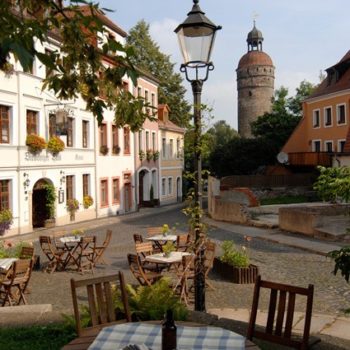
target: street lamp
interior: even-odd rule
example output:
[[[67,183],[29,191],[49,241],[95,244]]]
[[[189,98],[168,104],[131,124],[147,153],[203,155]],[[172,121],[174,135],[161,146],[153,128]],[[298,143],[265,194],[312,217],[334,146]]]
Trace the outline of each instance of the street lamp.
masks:
[[[200,242],[201,238],[200,212],[202,208],[202,181],[201,150],[200,144],[201,132],[201,95],[203,83],[208,79],[209,71],[213,71],[214,67],[210,59],[212,49],[214,44],[216,32],[222,26],[217,26],[208,19],[198,5],[199,0],[193,0],[193,6],[185,21],[174,30],[177,33],[181,52],[183,56],[184,61],[179,70],[185,74],[186,80],[191,83],[194,99],[194,142],[195,194],[194,196],[196,213],[195,218],[195,232],[196,244],[200,248],[196,258],[195,271],[195,311],[205,311],[205,286],[204,263],[204,251]]]

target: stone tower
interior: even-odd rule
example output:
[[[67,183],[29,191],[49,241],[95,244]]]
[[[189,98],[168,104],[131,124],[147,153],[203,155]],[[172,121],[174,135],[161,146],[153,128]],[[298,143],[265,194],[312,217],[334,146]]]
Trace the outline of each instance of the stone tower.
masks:
[[[262,49],[262,45],[263,39],[262,32],[257,29],[254,22],[254,27],[247,35],[248,52],[240,59],[237,70],[238,110],[238,131],[241,137],[252,138],[250,123],[254,121],[266,112],[271,112],[273,93],[274,95],[274,67],[271,59]]]

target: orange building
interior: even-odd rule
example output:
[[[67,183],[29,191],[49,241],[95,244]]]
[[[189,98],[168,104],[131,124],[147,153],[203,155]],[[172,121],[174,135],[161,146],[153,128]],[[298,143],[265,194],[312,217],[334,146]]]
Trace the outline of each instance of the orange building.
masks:
[[[312,166],[321,165],[325,166],[340,165],[347,165],[350,152],[350,135],[349,130],[350,120],[349,116],[350,104],[350,49],[345,56],[336,64],[326,70],[327,76],[317,88],[312,95],[303,102],[303,117],[282,149],[282,153],[279,160],[293,166]]]

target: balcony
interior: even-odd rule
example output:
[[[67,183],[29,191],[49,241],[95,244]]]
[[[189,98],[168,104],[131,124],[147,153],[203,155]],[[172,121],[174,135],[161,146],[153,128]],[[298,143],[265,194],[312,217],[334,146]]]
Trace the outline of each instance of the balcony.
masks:
[[[296,153],[288,153],[288,164],[294,166],[315,166],[319,165],[327,167],[331,167],[332,165],[332,154],[327,152],[298,152]]]

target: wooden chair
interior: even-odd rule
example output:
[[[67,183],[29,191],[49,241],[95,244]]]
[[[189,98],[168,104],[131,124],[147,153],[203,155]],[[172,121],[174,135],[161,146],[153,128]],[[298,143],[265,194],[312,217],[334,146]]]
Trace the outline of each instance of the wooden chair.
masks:
[[[205,277],[206,285],[213,290],[215,289],[209,281],[208,279],[208,275],[213,266],[215,255],[216,244],[212,241],[208,240],[205,244],[205,258],[204,262],[205,272]]]
[[[157,227],[147,227],[147,234],[148,236],[152,236],[162,234],[163,230],[163,227],[161,226]]]
[[[64,269],[65,265],[65,257],[66,251],[59,249],[57,249],[54,243],[51,238],[52,237],[46,236],[40,236],[39,239],[40,245],[43,252],[45,254],[49,261],[49,263],[46,269],[46,271],[51,273],[55,271],[56,269],[60,268]]]
[[[181,234],[177,236],[176,245],[176,250],[178,251],[185,252],[188,250],[189,246],[189,234]]]
[[[93,270],[96,260],[96,236],[85,236],[87,237],[82,237],[76,249],[73,253],[77,258],[73,258],[77,266],[77,270],[82,273],[86,271],[91,271],[93,274]]]
[[[106,263],[103,258],[103,255],[105,251],[109,245],[111,240],[112,234],[112,230],[107,230],[105,239],[101,246],[97,246],[95,247],[95,251],[96,255],[95,256],[94,265],[99,262],[105,265],[106,265]]]
[[[19,259],[13,263],[11,268],[7,274],[4,280],[0,281],[0,293],[2,300],[2,306],[5,306],[7,302],[10,306],[14,305],[27,304],[24,294],[28,285],[31,275],[33,264],[33,259]]]
[[[139,256],[134,254],[128,254],[127,256],[130,270],[139,283],[144,286],[150,286],[162,277],[162,274],[155,272],[149,271],[145,271],[140,260]]]
[[[76,344],[78,350],[79,344],[83,338],[96,336],[102,328],[108,325],[122,323],[131,322],[131,318],[123,273],[120,270],[119,273],[111,275],[99,277],[80,280],[71,279],[71,289],[76,326],[77,333],[79,338],[73,340],[70,345]],[[120,297],[124,308],[123,312],[124,318],[117,320],[115,306],[113,303],[113,297],[112,286],[116,285],[118,293],[120,292]],[[82,323],[81,306],[87,303],[79,303],[79,300],[86,300],[85,295],[87,296],[88,307],[83,309],[83,311],[87,309],[91,320],[88,327],[83,328]],[[83,297],[78,297],[78,289],[85,293]]]
[[[34,255],[34,248],[29,246],[23,246],[21,249],[20,255],[19,258],[22,259],[33,259]]]
[[[139,257],[143,268],[145,270],[157,272],[160,272],[162,269],[160,265],[146,261],[145,259],[148,255],[152,255],[154,253],[153,248],[152,242],[144,242],[140,243],[135,243],[135,247],[136,253]],[[166,265],[162,267],[164,268],[168,267]]]
[[[174,291],[176,292],[179,287],[179,293],[180,299],[184,301],[187,307],[189,302],[194,300],[194,294],[193,296],[194,288],[194,284],[193,284],[195,273],[195,256],[182,256],[182,269],[177,274],[178,278],[179,278],[178,282],[175,286]],[[189,283],[192,281],[192,284]]]
[[[311,321],[314,287],[311,283],[308,288],[304,288],[290,285],[261,280],[261,276],[258,276],[255,284],[252,308],[248,328],[247,339],[252,340],[253,336],[270,342],[291,347],[297,349],[305,350],[320,340],[317,338],[312,339],[312,343],[309,342],[309,337]],[[295,337],[292,333],[293,320],[295,304],[297,295],[303,296],[306,300],[305,317],[303,333],[301,337]],[[260,291],[264,288],[270,290],[270,296],[266,327],[262,330],[256,330],[256,320],[259,304]],[[276,314],[277,307],[277,316]]]
[[[143,236],[140,234],[133,234],[133,238],[135,243],[143,243]]]

